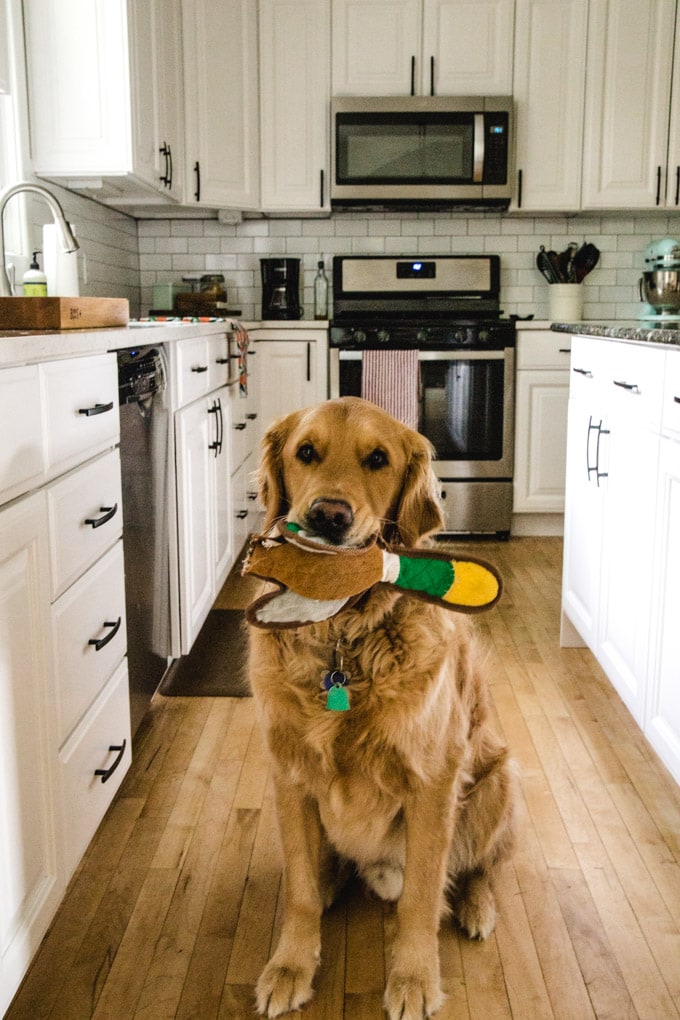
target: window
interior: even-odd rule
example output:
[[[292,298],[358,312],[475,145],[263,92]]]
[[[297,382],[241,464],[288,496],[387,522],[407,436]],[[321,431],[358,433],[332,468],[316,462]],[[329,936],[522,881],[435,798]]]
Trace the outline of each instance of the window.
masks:
[[[20,0],[0,0],[0,189],[25,178],[28,161],[27,127],[28,121],[26,95],[22,21]],[[28,250],[29,244],[23,196],[17,196],[8,205],[3,216],[7,262],[16,265],[16,278],[20,280],[23,273],[28,266]]]

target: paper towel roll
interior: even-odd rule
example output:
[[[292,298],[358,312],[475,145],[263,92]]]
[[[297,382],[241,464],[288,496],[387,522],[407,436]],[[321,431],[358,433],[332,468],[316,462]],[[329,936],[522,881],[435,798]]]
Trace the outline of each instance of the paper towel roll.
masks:
[[[43,228],[43,266],[47,281],[47,295],[53,297],[57,296],[74,297],[79,296],[79,288],[77,252],[68,253],[63,250],[60,237],[55,224],[45,224]]]

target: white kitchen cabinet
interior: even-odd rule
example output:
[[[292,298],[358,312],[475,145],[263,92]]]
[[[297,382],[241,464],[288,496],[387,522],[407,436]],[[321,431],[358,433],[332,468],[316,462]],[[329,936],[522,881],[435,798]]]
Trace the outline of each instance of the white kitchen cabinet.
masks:
[[[570,336],[546,330],[519,330],[517,335],[516,409],[515,414],[515,461],[513,495],[513,513],[562,513],[564,509],[570,342]]]
[[[0,510],[0,646],[3,652],[0,667],[0,876],[0,1012],[3,1016],[56,910],[66,885],[59,844],[59,806],[55,780],[56,742],[53,725],[49,639],[49,558],[47,536],[47,511],[42,490]]]
[[[191,204],[242,210],[259,209],[259,170],[257,5],[250,0],[182,0],[182,17],[185,101],[187,201]]]
[[[231,565],[232,539],[229,478],[229,394],[226,386],[184,407],[175,416],[175,431],[179,554],[180,572],[179,580],[181,645],[182,654],[189,653]]]
[[[666,204],[668,177],[667,168],[676,0],[600,0],[590,4],[589,16],[583,162],[582,207],[586,209],[619,208],[652,208]],[[675,181],[671,181],[668,197],[673,201]],[[679,116],[671,111],[670,122]]]
[[[273,328],[256,330],[259,386],[259,430],[261,438],[273,421],[295,410],[310,406],[327,398],[327,331],[310,329],[280,330]]]
[[[37,364],[6,369],[0,372],[0,436],[20,436],[20,444],[5,442],[0,443],[0,503],[28,491],[40,482],[46,472],[47,461],[43,441],[44,430],[40,375]]]
[[[260,102],[261,208],[265,213],[330,211],[328,170],[329,164],[329,139],[328,116],[330,92],[330,0],[261,0],[259,7],[260,60],[259,65]]]
[[[680,461],[680,440],[665,437],[661,440],[657,497],[656,536],[654,566],[655,581],[652,617],[649,689],[647,697],[645,733],[657,752],[680,784],[680,629],[678,625],[678,612],[680,605]],[[668,361],[674,358],[680,364],[680,354],[669,355]]]
[[[516,188],[513,206],[528,211],[557,210],[579,210],[581,199],[583,113],[586,76],[586,56],[588,0],[516,0],[516,10],[513,96],[516,106]]]
[[[410,94],[471,95],[512,94],[512,56],[514,17],[514,0],[333,0],[332,94],[337,95],[389,95]]]
[[[12,383],[34,414],[25,433],[21,406],[2,434],[9,465],[26,461],[26,469],[8,473],[0,519],[0,832],[0,1011],[4,1012],[57,908],[58,901],[130,764],[130,725],[127,680],[121,498],[116,358],[113,354],[63,360],[0,372],[0,391],[9,399],[1,414],[13,408]]]
[[[177,121],[178,109],[170,94],[181,93],[181,65],[177,59],[177,37],[171,43],[169,35],[177,21],[176,0],[75,0],[67,5],[56,0],[34,0],[24,7],[34,172],[117,208],[140,202],[157,204],[170,201],[179,194],[179,180],[168,181],[168,148],[172,155],[173,165],[181,169],[183,125]]]
[[[645,723],[646,674],[654,581],[652,572],[657,473],[665,352],[575,336],[572,342],[571,378],[572,384],[569,411],[563,589],[563,643],[578,643],[578,634],[591,648],[626,705],[642,727]]]

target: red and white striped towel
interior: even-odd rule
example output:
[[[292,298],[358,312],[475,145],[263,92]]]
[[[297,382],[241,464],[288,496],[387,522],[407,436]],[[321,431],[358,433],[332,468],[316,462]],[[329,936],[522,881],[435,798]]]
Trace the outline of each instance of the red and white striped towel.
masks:
[[[378,405],[411,428],[418,429],[418,395],[419,383],[417,350],[365,350],[362,355],[362,397]]]

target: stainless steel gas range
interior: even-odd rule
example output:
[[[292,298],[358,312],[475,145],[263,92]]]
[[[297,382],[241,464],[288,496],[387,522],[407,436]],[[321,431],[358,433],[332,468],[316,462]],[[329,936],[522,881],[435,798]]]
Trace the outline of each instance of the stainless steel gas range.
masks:
[[[500,317],[500,258],[496,255],[439,255],[431,256],[336,256],[333,261],[334,313],[330,331],[330,396],[364,395],[366,350],[417,350],[417,429],[431,441],[436,452],[435,470],[441,484],[447,534],[509,536],[512,510],[514,406],[515,321]]]

